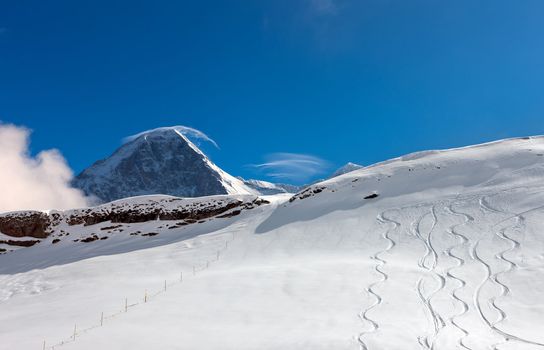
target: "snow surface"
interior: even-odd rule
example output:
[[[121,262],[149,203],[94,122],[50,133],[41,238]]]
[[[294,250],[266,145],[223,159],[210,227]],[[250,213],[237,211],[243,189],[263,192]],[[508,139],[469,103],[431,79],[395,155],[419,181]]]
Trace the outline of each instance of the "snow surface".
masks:
[[[45,242],[0,257],[0,345],[7,349],[42,349],[44,342],[47,349],[122,349],[441,349],[544,349],[544,230],[544,137],[507,140],[459,149],[416,153],[357,170],[309,187],[294,197],[283,195],[266,197],[273,202],[221,221],[215,220],[166,231],[155,237],[129,237],[123,233],[88,245],[65,242],[58,246]],[[168,222],[154,221],[140,224],[144,230],[156,230]],[[92,225],[74,230],[92,230]],[[105,318],[100,327],[101,312]]]
[[[295,193],[299,191],[299,190],[304,187],[292,185],[277,183],[272,183],[267,181],[251,179],[247,180],[240,178],[239,179],[243,181],[245,185],[253,189],[257,192],[263,195],[271,195],[283,193]]]

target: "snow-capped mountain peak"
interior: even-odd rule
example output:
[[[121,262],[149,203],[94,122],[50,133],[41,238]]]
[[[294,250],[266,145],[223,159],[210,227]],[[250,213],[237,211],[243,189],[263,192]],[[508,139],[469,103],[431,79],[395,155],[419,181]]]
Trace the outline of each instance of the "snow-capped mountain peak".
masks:
[[[257,193],[237,179],[221,169],[216,165],[184,134],[184,130],[179,127],[165,127],[144,132],[131,137],[108,158],[98,161],[78,175],[74,182],[74,186],[81,189],[88,195],[95,196],[101,201],[105,202],[127,197],[150,194],[166,194],[183,197],[192,197],[222,194],[252,194]]]
[[[336,170],[330,177],[331,178],[339,176],[345,174],[349,172],[363,168],[363,166],[350,162],[348,162],[348,163],[341,167]]]

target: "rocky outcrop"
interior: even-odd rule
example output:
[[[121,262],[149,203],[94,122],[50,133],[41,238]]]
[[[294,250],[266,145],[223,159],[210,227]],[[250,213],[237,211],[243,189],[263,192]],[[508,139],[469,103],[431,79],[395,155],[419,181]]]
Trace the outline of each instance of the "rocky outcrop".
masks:
[[[324,186],[312,186],[296,194],[288,200],[290,201],[288,202],[293,202],[298,199],[298,200],[302,200],[320,193],[327,188]]]
[[[0,244],[5,244],[10,246],[23,247],[29,247],[34,245],[40,242],[40,240],[0,240]]]
[[[223,219],[239,215],[245,210],[249,210],[270,202],[256,196],[246,195],[244,196],[219,196],[199,198],[180,198],[168,196],[147,196],[130,198],[94,207],[49,213],[50,214],[34,211],[0,214],[0,232],[15,239],[0,239],[0,244],[16,247],[30,247],[51,235],[55,244],[59,242],[61,237],[68,236],[72,232],[77,231],[76,225],[90,226],[110,221],[112,225],[97,228],[95,232],[123,232],[123,224],[142,223],[155,220],[178,221],[173,224],[168,222],[164,225],[169,229],[179,228],[188,225],[197,224],[212,219]],[[87,243],[107,239],[107,236],[92,233],[87,237],[79,238],[72,241]],[[20,239],[24,237],[37,238],[33,240]],[[153,233],[146,233],[141,236],[153,236]]]
[[[35,211],[29,211],[25,212],[18,212],[8,213],[0,215],[0,232],[6,235],[19,238],[21,237],[46,238],[49,234],[48,230],[50,226],[51,222],[50,216],[46,213]]]
[[[123,223],[137,223],[155,220],[183,220],[188,223],[193,223],[205,219],[216,217],[228,217],[226,216],[218,216],[238,207],[238,212],[256,207],[269,202],[260,198],[257,198],[249,202],[241,200],[235,200],[223,202],[212,201],[208,202],[195,202],[178,207],[176,206],[172,207],[164,205],[166,203],[154,202],[142,203],[135,205],[113,205],[109,208],[92,208],[74,211],[66,218],[66,222],[70,225],[94,225],[102,222]],[[174,198],[165,200],[169,203],[174,202],[179,199]]]

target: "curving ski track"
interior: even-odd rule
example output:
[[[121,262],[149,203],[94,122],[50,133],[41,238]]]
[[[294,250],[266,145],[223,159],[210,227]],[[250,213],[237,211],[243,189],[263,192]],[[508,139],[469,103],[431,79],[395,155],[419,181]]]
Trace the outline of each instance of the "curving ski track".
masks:
[[[445,277],[435,271],[438,261],[438,255],[432,243],[432,235],[436,227],[438,221],[434,204],[430,209],[429,213],[422,215],[416,222],[412,223],[413,232],[416,237],[422,241],[426,249],[424,256],[419,261],[418,266],[431,273],[437,282],[438,286],[426,297],[423,292],[423,277],[419,279],[416,285],[416,290],[419,298],[425,308],[431,317],[433,324],[433,330],[432,335],[418,337],[418,341],[421,347],[425,349],[433,349],[435,340],[440,332],[445,326],[445,322],[441,316],[434,308],[431,301],[433,297],[445,287]],[[420,226],[421,222],[427,215],[431,215],[432,219],[432,223],[428,233],[425,237],[421,234]],[[433,258],[428,266],[427,264],[428,258]]]
[[[496,254],[494,258],[502,260],[510,265],[506,270],[495,273],[492,272],[491,266],[482,259],[478,254],[478,246],[481,240],[476,241],[472,246],[471,251],[471,257],[482,265],[487,274],[478,286],[473,295],[473,302],[481,320],[495,333],[503,337],[505,342],[492,344],[492,349],[497,349],[498,344],[511,341],[516,341],[541,347],[544,347],[544,343],[537,342],[514,335],[497,328],[497,324],[503,321],[507,316],[505,312],[496,303],[496,298],[503,297],[509,293],[509,288],[503,283],[499,281],[498,276],[511,271],[518,266],[512,261],[505,258],[504,254],[519,247],[520,243],[514,240],[505,234],[506,229],[502,229],[497,234],[500,238],[512,243],[511,247]],[[492,297],[487,301],[492,308],[497,311],[499,315],[497,320],[493,322],[487,317],[483,311],[480,299],[482,289],[488,282],[492,282],[501,289],[501,296]],[[484,196],[479,199],[480,208],[486,211],[498,214],[504,214],[508,215],[509,213],[491,207]],[[518,215],[519,219],[518,224],[522,223],[522,217]]]
[[[381,277],[379,280],[371,284],[364,290],[375,298],[375,302],[362,311],[359,315],[359,317],[362,321],[367,322],[371,325],[372,330],[368,331],[364,331],[359,334],[358,340],[361,350],[369,350],[364,340],[364,335],[375,332],[379,329],[379,324],[375,321],[368,317],[368,313],[373,309],[382,303],[382,297],[373,289],[388,280],[388,275],[383,271],[383,267],[388,263],[384,259],[380,258],[380,255],[388,252],[397,244],[390,236],[390,232],[396,229],[401,224],[393,220],[385,217],[385,211],[377,215],[377,221],[384,225],[389,224],[393,224],[393,227],[389,226],[382,235],[382,238],[388,242],[386,248],[374,254],[371,258],[377,262],[374,269]]]
[[[454,275],[452,270],[461,268],[466,264],[465,260],[453,253],[452,250],[464,248],[469,241],[467,237],[456,231],[456,228],[474,220],[470,215],[458,212],[453,209],[453,204],[449,204],[445,209],[449,214],[457,216],[462,216],[464,220],[464,223],[451,225],[447,231],[447,232],[459,242],[458,244],[448,248],[445,252],[448,256],[456,261],[457,265],[447,269],[446,274],[447,278],[457,281],[458,287],[454,288],[451,293],[451,297],[462,306],[463,310],[459,313],[450,317],[448,321],[464,335],[458,339],[457,343],[462,349],[473,350],[465,344],[464,341],[469,335],[469,331],[461,326],[456,320],[456,318],[463,316],[469,311],[469,304],[459,297],[456,293],[466,287],[466,281]]]

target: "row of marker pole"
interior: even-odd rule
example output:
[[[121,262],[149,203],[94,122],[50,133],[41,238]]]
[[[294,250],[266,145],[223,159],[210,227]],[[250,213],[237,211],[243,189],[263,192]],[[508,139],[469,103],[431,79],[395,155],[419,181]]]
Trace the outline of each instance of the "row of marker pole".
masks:
[[[71,338],[74,342],[77,335],[77,323],[74,327],[73,334]],[[104,314],[105,313],[101,312],[100,323],[100,327],[102,327],[104,323]],[[124,313],[128,312],[128,298],[125,299]],[[147,303],[148,295],[147,296],[147,289],[144,294],[144,303]],[[193,276],[195,276],[197,271],[195,265],[193,265]],[[218,261],[220,256],[220,251],[217,251],[216,256],[216,261]],[[164,282],[164,293],[167,289],[167,279]],[[183,280],[183,272],[180,272],[180,284]],[[43,350],[47,349],[46,348],[46,342],[44,339],[43,344]],[[229,241],[225,241],[225,249],[228,248]],[[206,261],[206,269],[209,268],[210,261]],[[50,348],[54,349],[55,345]],[[60,345],[64,345],[63,341]],[[132,305],[134,306],[138,304]],[[234,240],[234,234],[233,237]]]

